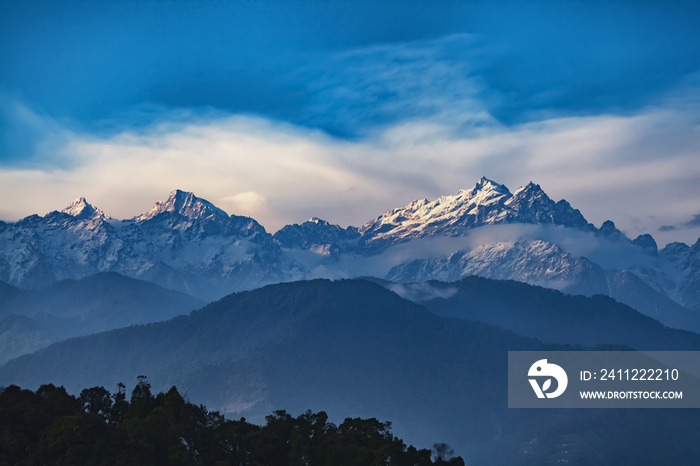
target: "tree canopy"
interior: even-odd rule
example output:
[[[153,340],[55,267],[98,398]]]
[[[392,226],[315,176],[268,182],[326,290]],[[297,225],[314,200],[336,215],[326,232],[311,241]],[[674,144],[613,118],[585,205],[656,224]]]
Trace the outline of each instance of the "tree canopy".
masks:
[[[124,384],[119,384],[115,394],[102,387],[85,388],[78,397],[71,395],[62,387],[43,385],[34,392],[12,385],[0,392],[0,464],[42,465],[126,465],[142,464],[165,465],[291,465],[369,466],[374,465],[464,465],[463,459],[444,453],[452,449],[442,443],[434,451],[407,446],[390,432],[391,423],[375,419],[347,418],[339,425],[330,423],[325,412],[307,412],[295,417],[282,410],[276,411],[266,417],[266,425],[258,426],[244,420],[229,420],[219,413],[186,401],[174,386],[166,393],[152,394],[146,377],[141,376],[128,401]]]

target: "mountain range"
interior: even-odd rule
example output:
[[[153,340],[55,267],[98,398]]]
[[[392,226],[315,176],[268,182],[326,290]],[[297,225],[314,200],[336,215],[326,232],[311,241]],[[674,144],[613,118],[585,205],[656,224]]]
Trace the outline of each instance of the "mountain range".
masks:
[[[507,351],[588,349],[693,350],[700,348],[700,244],[672,243],[660,250],[649,234],[630,240],[608,220],[597,228],[566,201],[553,202],[534,182],[512,193],[504,186],[483,178],[471,189],[432,201],[422,200],[388,211],[360,227],[342,227],[318,218],[284,227],[272,235],[253,219],[227,213],[194,194],[176,190],[148,212],[120,221],[80,198],[61,211],[0,224],[0,361],[0,385],[16,384],[33,389],[46,382],[64,386],[72,392],[98,384],[109,388],[147,374],[156,391],[178,385],[192,400],[232,417],[244,416],[256,423],[274,409],[326,411],[335,422],[345,417],[375,417],[393,422],[394,433],[421,447],[445,440],[473,464],[693,464],[700,453],[693,439],[700,434],[700,418],[694,412],[678,410],[529,411],[507,409]],[[367,280],[341,278],[368,276]]]
[[[516,334],[537,339],[544,342],[592,347],[597,345],[614,344],[641,350],[695,351],[700,347],[700,335],[694,332],[668,328],[657,321],[607,296],[597,295],[591,297],[564,294],[558,291],[530,285],[510,280],[506,281],[471,276],[455,282],[441,282],[433,281],[400,285],[389,282],[379,281],[382,285],[403,297],[420,304],[438,316],[483,322],[512,331]],[[700,322],[696,321],[691,323],[696,327]]]
[[[79,280],[67,279],[39,289],[23,290],[0,282],[0,364],[17,357],[34,351],[60,340],[128,326],[166,320],[202,307],[204,302],[183,293],[162,288],[152,283],[129,278],[113,272],[104,272]]]
[[[148,212],[127,220],[115,220],[91,205],[82,197],[63,210],[52,212],[43,217],[32,215],[12,224],[0,223],[0,280],[21,288],[37,288],[65,279],[79,279],[101,272],[116,272],[129,277],[145,280],[207,300],[237,290],[254,288],[269,283],[304,277],[303,269],[286,254],[258,222],[248,217],[230,216],[207,201],[176,189],[165,202],[159,202]]]
[[[252,218],[228,214],[209,202],[184,191],[174,190],[165,202],[157,202],[150,211],[126,220],[115,220],[80,197],[67,208],[43,216],[33,215],[13,223],[0,223],[0,280],[21,288],[40,288],[64,279],[77,279],[108,271],[151,282],[210,302],[231,292],[256,288],[265,284],[303,279],[373,276],[401,283],[432,281],[455,281],[471,275],[500,279],[511,279],[582,295],[606,294],[670,326],[700,331],[696,318],[700,311],[700,244],[671,243],[659,251],[653,238],[646,234],[630,240],[609,220],[597,228],[565,200],[552,201],[538,184],[530,183],[512,193],[505,186],[482,177],[473,188],[431,201],[419,200],[388,211],[360,227],[339,227],[317,217],[301,224],[287,225],[272,235]]]
[[[292,413],[323,409],[334,423],[346,417],[375,417],[393,422],[393,432],[421,447],[440,439],[446,441],[471,464],[495,465],[574,464],[695,464],[700,453],[696,439],[700,431],[700,418],[694,410],[545,410],[507,409],[507,351],[581,349],[585,347],[542,342],[484,322],[488,318],[509,320],[508,312],[523,315],[509,324],[528,334],[582,342],[609,341],[598,349],[622,348],[618,345],[631,342],[644,349],[696,349],[700,335],[669,329],[608,298],[572,296],[524,284],[474,278],[458,283],[403,286],[396,290],[430,306],[436,314],[376,283],[364,280],[319,280],[284,283],[232,294],[199,310],[167,321],[125,328],[56,343],[33,354],[14,359],[0,368],[0,385],[16,384],[33,389],[46,382],[64,386],[71,392],[98,385],[113,389],[119,381],[132,385],[138,375],[146,375],[156,391],[177,385],[193,402],[259,423],[271,410],[283,408]],[[502,309],[510,301],[534,300],[510,311]],[[610,330],[600,333],[600,320],[610,323]],[[473,304],[459,312],[468,296]],[[551,326],[537,328],[545,320]]]

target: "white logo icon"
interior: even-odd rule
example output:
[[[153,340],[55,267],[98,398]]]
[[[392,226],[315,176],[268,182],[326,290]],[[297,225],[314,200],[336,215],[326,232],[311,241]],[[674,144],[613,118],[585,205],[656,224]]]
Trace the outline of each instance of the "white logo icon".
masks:
[[[544,381],[541,387],[536,379],[530,378],[529,381],[538,398],[555,398],[564,393],[568,383],[568,378],[566,373],[559,365],[548,363],[546,359],[541,359],[534,363],[530,368],[528,372],[528,377],[548,377]],[[547,392],[551,386],[552,378],[556,379],[557,383],[555,391]]]

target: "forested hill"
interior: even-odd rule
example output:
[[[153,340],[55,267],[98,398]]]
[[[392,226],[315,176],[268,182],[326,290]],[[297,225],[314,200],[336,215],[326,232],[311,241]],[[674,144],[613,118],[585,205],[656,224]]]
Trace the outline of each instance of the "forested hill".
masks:
[[[325,412],[306,412],[295,418],[280,409],[266,417],[266,424],[262,427],[249,423],[245,419],[227,420],[219,413],[186,401],[175,387],[154,396],[145,377],[141,377],[128,400],[122,384],[114,395],[102,387],[85,388],[78,397],[67,394],[63,387],[44,385],[34,392],[11,385],[0,393],[0,464],[143,465],[305,465],[309,466],[331,464],[340,466],[393,465],[465,465],[461,457],[452,457],[450,448],[445,444],[436,444],[433,451],[407,446],[390,432],[390,422],[381,422],[376,419],[347,418],[338,426],[329,422]]]
[[[472,465],[537,465],[558,463],[608,465],[626,464],[643,465],[673,464],[697,466],[700,455],[700,414],[695,410],[591,410],[508,409],[507,401],[507,351],[575,349],[561,344],[543,343],[482,322],[438,316],[377,284],[362,280],[317,280],[273,285],[252,291],[233,294],[188,315],[165,322],[136,326],[61,342],[0,366],[0,386],[16,385],[33,389],[48,383],[65,386],[70,393],[77,394],[85,387],[112,387],[146,373],[157,391],[166,391],[175,384],[193,400],[234,419],[244,416],[256,424],[266,424],[265,415],[282,408],[296,415],[310,409],[315,412],[324,411],[336,424],[346,418],[376,418],[391,421],[394,434],[421,449],[442,441],[449,444]],[[154,415],[152,423],[162,422]]]
[[[114,272],[104,272],[78,280],[66,279],[44,288],[25,290],[0,282],[0,365],[24,354],[31,353],[54,342],[66,339],[133,325],[166,320],[204,306],[204,302],[183,293],[161,287],[156,284],[127,277]]]
[[[694,351],[700,349],[700,337],[697,333],[668,327],[628,306],[603,295],[585,296],[567,294],[557,291],[510,280],[495,280],[474,276],[448,283],[435,281],[402,285],[383,282],[385,286],[406,298],[423,305],[439,316],[483,322],[509,330],[519,335],[538,339],[544,342],[589,346],[612,344],[626,346],[640,350],[661,351]]]
[[[131,380],[139,374],[148,374],[155,390],[165,390],[174,385],[182,388],[194,400],[233,418],[243,416],[261,423],[265,415],[279,408],[298,413],[307,409],[327,411],[334,420],[350,417],[376,417],[392,421],[397,434],[411,443],[425,446],[443,440],[458,449],[468,442],[492,436],[494,411],[503,423],[519,413],[505,412],[507,351],[543,349],[540,343],[482,323],[442,318],[380,286],[364,280],[327,281],[319,280],[273,285],[252,291],[233,294],[190,314],[166,322],[126,328],[57,343],[34,354],[15,359],[0,368],[0,385],[16,385],[33,389],[47,383],[65,386],[70,393],[78,393],[83,387],[100,386],[113,387],[120,381]]]

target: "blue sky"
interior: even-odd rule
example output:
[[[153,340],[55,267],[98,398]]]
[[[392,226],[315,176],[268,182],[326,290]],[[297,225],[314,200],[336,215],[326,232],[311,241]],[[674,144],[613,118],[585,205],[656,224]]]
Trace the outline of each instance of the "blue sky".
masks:
[[[337,223],[362,223],[385,210],[420,197],[433,197],[470,186],[484,174],[515,189],[533,179],[555,198],[566,197],[597,225],[610,217],[631,235],[647,231],[666,240],[694,241],[700,233],[694,220],[700,212],[700,143],[697,129],[700,118],[700,5],[696,2],[626,1],[548,2],[486,1],[180,2],[30,1],[2,3],[0,19],[0,177],[4,196],[22,200],[0,206],[0,217],[10,219],[58,208],[80,194],[116,216],[133,216],[175,188],[190,189],[230,211],[254,216],[273,231],[284,223],[319,214]],[[128,171],[144,172],[134,186]]]

